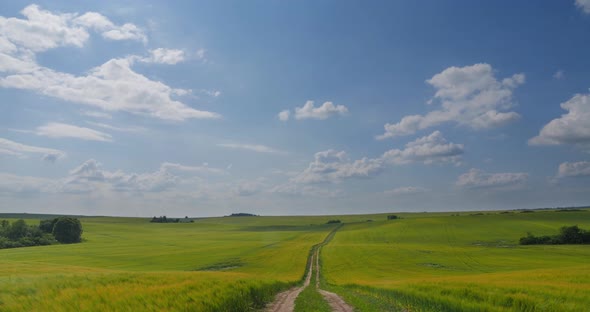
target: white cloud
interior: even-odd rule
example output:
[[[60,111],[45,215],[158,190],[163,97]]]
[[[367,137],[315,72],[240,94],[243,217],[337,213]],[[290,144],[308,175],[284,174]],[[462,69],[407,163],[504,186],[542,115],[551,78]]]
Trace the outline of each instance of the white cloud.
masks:
[[[325,182],[338,183],[345,179],[354,178],[367,178],[382,171],[383,169],[383,162],[380,158],[374,159],[364,158],[354,161],[350,161],[344,151],[327,150],[314,154],[314,161],[310,163],[306,169],[291,179],[292,182],[305,184],[314,183],[320,183]]]
[[[62,158],[66,155],[65,152],[59,150],[48,148],[32,146],[23,144],[6,139],[0,137],[0,154],[3,154],[20,157],[24,157],[29,154],[41,154],[43,160],[53,162],[58,159]]]
[[[347,114],[348,110],[345,106],[341,105],[335,105],[331,102],[324,102],[321,106],[317,107],[314,106],[314,101],[307,101],[303,107],[295,107],[295,119],[315,119],[324,120],[332,116],[337,114],[342,115]]]
[[[279,120],[284,121],[288,121],[290,117],[290,111],[288,110],[282,110],[278,115]]]
[[[589,14],[590,14],[590,0],[575,0],[575,2],[576,6],[580,9],[583,10],[584,13]]]
[[[147,42],[147,38],[144,34],[142,30],[135,25],[130,23],[125,24],[116,28],[103,32],[102,35],[105,38],[113,40],[134,40],[141,41],[145,43]]]
[[[150,56],[145,58],[139,59],[143,62],[162,64],[167,64],[171,65],[176,64],[185,60],[185,55],[184,51],[176,49],[172,49],[158,48],[159,49],[150,50]]]
[[[387,195],[397,196],[402,195],[414,194],[427,192],[429,190],[427,189],[422,187],[408,186],[406,187],[401,187],[385,191],[384,193]]]
[[[103,37],[115,40],[123,40],[127,39],[144,41],[147,40],[142,30],[132,24],[127,24],[120,26],[115,25],[99,13],[89,12],[80,16],[72,13],[60,14],[55,14],[46,10],[42,10],[38,5],[33,4],[24,8],[21,12],[25,19],[0,17],[0,36],[21,48],[35,52],[39,52],[54,48],[61,46],[71,46],[82,47],[89,38],[88,30],[93,29],[103,31]]]
[[[79,25],[71,24],[75,14],[54,14],[48,11],[42,10],[38,5],[29,5],[20,12],[26,19],[0,17],[0,35],[17,46],[35,52],[45,51],[60,46],[73,46],[82,47],[89,37],[87,29]]]
[[[555,72],[553,76],[554,79],[560,80],[565,78],[565,72],[563,70],[559,70]]]
[[[355,178],[370,178],[382,172],[388,164],[397,165],[403,165],[413,163],[433,164],[436,163],[447,163],[460,164],[461,155],[464,153],[463,145],[448,142],[438,130],[429,135],[408,143],[404,149],[394,149],[387,151],[377,158],[370,158],[364,157],[355,161],[350,160],[344,151],[327,150],[314,154],[314,161],[309,164],[307,168],[293,177],[289,182],[296,183],[306,184],[315,183],[338,183],[346,179]]]
[[[590,162],[586,161],[582,161],[578,162],[564,162],[559,165],[558,170],[557,177],[560,178],[571,177],[590,176]]]
[[[228,143],[225,143],[221,144],[217,144],[217,146],[233,149],[239,149],[252,151],[262,153],[264,153],[285,154],[285,152],[264,145],[250,144],[238,144]]]
[[[431,111],[424,115],[411,115],[403,117],[398,123],[384,125],[385,133],[376,137],[379,139],[384,139],[399,136],[412,134],[417,131],[449,122],[453,122],[474,129],[481,129],[501,126],[516,120],[520,117],[516,112],[506,111],[514,106],[512,98],[513,89],[525,82],[525,74],[516,74],[499,82],[494,76],[494,72],[490,64],[476,64],[471,66],[461,67],[450,67],[426,81],[437,90],[431,102],[440,102],[442,108]]]
[[[450,143],[445,139],[440,131],[435,131],[429,135],[415,140],[406,144],[405,149],[393,149],[384,153],[382,157],[385,161],[395,164],[405,164],[417,162],[421,162],[425,164],[442,163],[453,163],[458,164],[461,156],[464,152],[464,148],[463,144]]]
[[[135,56],[110,60],[100,66],[93,68],[85,75],[78,76],[58,71],[38,65],[35,60],[36,53],[63,46],[83,47],[88,39],[89,28],[101,32],[105,38],[118,39],[146,40],[141,30],[131,23],[117,26],[99,13],[89,12],[79,16],[75,14],[55,14],[41,9],[34,4],[25,8],[22,12],[26,19],[0,17],[0,87],[30,90],[67,101],[99,108],[106,112],[122,111],[169,120],[181,121],[192,118],[220,118],[218,114],[212,112],[197,110],[175,99],[176,96],[188,94],[190,90],[172,88],[159,81],[152,80],[132,70],[133,62],[141,58]],[[148,58],[151,62],[174,63],[180,61],[184,56],[182,51],[169,49],[154,49]]]
[[[528,173],[487,173],[481,170],[472,168],[468,172],[461,175],[456,182],[456,185],[462,188],[474,189],[481,188],[510,189],[521,187],[525,184],[528,178]]]
[[[132,40],[141,41],[145,43],[147,42],[147,38],[142,29],[133,24],[128,23],[118,26],[113,23],[106,17],[96,12],[88,12],[73,19],[71,24],[84,26],[89,29],[93,29],[100,32],[104,38],[112,40]]]
[[[87,76],[78,76],[54,71],[48,68],[39,68],[35,72],[10,75],[0,79],[0,86],[10,88],[27,89],[75,103],[79,103],[100,108],[106,111],[124,111],[136,114],[146,114],[161,119],[181,121],[191,118],[203,119],[220,118],[218,114],[211,112],[197,110],[171,98],[179,91],[170,87],[161,82],[152,80],[132,70],[130,66],[133,61],[128,59],[111,59],[102,65],[92,69]]]
[[[552,120],[541,129],[539,135],[530,139],[528,143],[531,145],[547,145],[570,144],[582,146],[588,146],[590,143],[590,94],[576,94],[569,100],[559,105],[569,113],[563,115],[559,118]]]
[[[80,127],[68,124],[58,123],[52,122],[54,123],[49,123],[43,126],[38,127],[34,133],[40,136],[44,136],[52,138],[73,138],[92,141],[99,141],[108,142],[112,141],[111,135],[98,131],[88,128]]]

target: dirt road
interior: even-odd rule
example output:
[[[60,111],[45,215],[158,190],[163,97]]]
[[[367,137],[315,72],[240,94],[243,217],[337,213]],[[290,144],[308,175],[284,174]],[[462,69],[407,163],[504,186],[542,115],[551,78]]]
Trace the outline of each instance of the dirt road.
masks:
[[[280,293],[275,297],[275,301],[268,306],[265,311],[270,312],[290,312],[294,311],[295,301],[298,296],[310,283],[312,270],[313,270],[313,260],[316,254],[314,253],[312,256],[305,279],[304,284],[300,287],[295,287],[288,290]]]
[[[310,257],[309,261],[309,265],[304,283],[301,287],[295,287],[280,293],[276,296],[275,301],[268,305],[265,311],[268,312],[290,312],[294,311],[295,301],[298,296],[311,282],[312,271],[316,269],[316,275],[315,286],[320,294],[321,294],[331,307],[333,312],[352,312],[353,308],[344,301],[341,297],[334,293],[319,289],[320,284],[319,279],[320,274],[319,255],[321,248],[329,242],[339,228],[339,227],[331,232],[322,243],[316,246],[313,253]]]

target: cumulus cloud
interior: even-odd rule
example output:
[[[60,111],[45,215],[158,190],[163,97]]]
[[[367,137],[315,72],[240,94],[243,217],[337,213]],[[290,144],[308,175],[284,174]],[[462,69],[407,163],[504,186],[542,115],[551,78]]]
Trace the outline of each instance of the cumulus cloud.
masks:
[[[390,195],[395,196],[412,194],[423,193],[428,191],[428,189],[422,187],[408,186],[406,187],[401,187],[388,190],[384,192],[386,195]]]
[[[288,110],[282,110],[278,115],[279,120],[284,121],[288,121],[290,117],[290,111]]]
[[[379,172],[383,169],[383,163],[381,159],[374,159],[364,158],[354,161],[350,161],[348,157],[344,151],[326,150],[315,154],[314,159],[304,171],[291,179],[296,183],[317,183],[328,182],[337,183],[345,179],[352,178],[364,178],[369,177]]]
[[[387,162],[395,164],[406,164],[416,162],[421,162],[425,164],[440,163],[452,163],[459,164],[461,156],[464,152],[464,148],[463,144],[457,144],[449,142],[445,139],[440,131],[436,131],[427,136],[419,138],[414,141],[407,143],[404,149],[393,149],[388,151],[383,154],[382,159]]]
[[[0,138],[0,154],[2,154],[20,157],[25,157],[30,154],[38,154],[42,155],[42,159],[50,162],[54,162],[59,159],[65,157],[65,152],[59,150],[48,148],[27,145],[9,140],[8,139]]]
[[[189,94],[190,90],[172,88],[164,83],[150,79],[134,71],[131,67],[138,57],[114,58],[90,70],[87,74],[78,76],[58,71],[36,64],[36,53],[63,46],[82,47],[89,38],[88,29],[100,31],[105,38],[120,40],[126,39],[143,40],[144,34],[133,24],[115,25],[105,17],[95,12],[89,12],[80,16],[73,14],[56,14],[42,10],[36,5],[26,7],[22,12],[26,19],[0,17],[0,87],[28,90],[74,103],[88,105],[108,112],[121,111],[163,119],[181,121],[193,118],[220,118],[218,114],[212,112],[197,110],[175,99],[178,96]],[[184,57],[182,51],[169,49],[155,49],[150,52],[149,61],[171,64],[179,61]]]
[[[184,51],[176,49],[171,49],[160,48],[154,49],[149,51],[150,53],[149,57],[141,58],[140,61],[148,63],[167,64],[171,65],[176,64],[185,60],[185,55]]]
[[[283,151],[263,145],[253,144],[240,144],[228,143],[225,143],[221,144],[217,144],[217,146],[233,149],[239,149],[257,152],[262,153],[285,154]]]
[[[337,115],[344,115],[349,112],[347,108],[343,105],[335,105],[331,102],[324,102],[320,107],[315,107],[314,101],[308,101],[301,107],[296,107],[294,110],[294,118],[298,120],[305,119],[311,119],[324,120],[332,116]],[[283,110],[277,115],[281,121],[285,121],[289,120],[291,112],[288,110]]]
[[[557,177],[560,178],[573,177],[590,176],[590,162],[586,161],[582,161],[578,162],[564,162],[559,165],[558,170]]]
[[[467,172],[459,176],[456,185],[461,188],[474,189],[490,188],[499,189],[512,189],[522,187],[526,182],[528,178],[528,173],[487,173],[481,170],[472,168]]]
[[[345,106],[341,105],[335,105],[331,102],[324,102],[320,107],[314,107],[314,101],[307,101],[303,107],[295,107],[295,119],[318,119],[323,120],[328,118],[334,115],[342,115],[347,114],[348,110]]]
[[[575,0],[575,3],[577,7],[587,14],[590,14],[590,0]]]
[[[530,139],[528,143],[531,145],[549,145],[570,144],[585,147],[590,146],[590,118],[590,94],[576,94],[570,99],[559,106],[563,109],[569,112],[564,114],[559,118],[554,119],[547,124],[540,130],[539,135]]]
[[[112,40],[132,40],[141,41],[146,44],[147,38],[142,29],[131,23],[126,23],[120,26],[116,25],[103,15],[95,12],[88,12],[73,19],[72,22],[75,25],[80,25],[89,29],[93,29],[100,32],[104,38]]]
[[[476,64],[471,66],[459,67],[450,67],[426,81],[436,89],[435,94],[430,103],[440,102],[441,108],[431,111],[424,115],[413,115],[405,116],[397,123],[384,125],[385,133],[376,137],[382,139],[412,134],[418,131],[445,123],[452,122],[474,129],[481,129],[501,126],[516,120],[521,116],[515,112],[509,111],[514,105],[512,98],[513,90],[525,82],[525,74],[515,74],[509,78],[505,78],[500,81],[495,78],[492,66],[488,64]]]
[[[413,163],[433,164],[438,163],[450,163],[459,164],[461,156],[464,152],[463,145],[448,142],[439,131],[436,131],[427,136],[419,138],[414,141],[407,143],[404,149],[392,149],[375,158],[364,157],[357,160],[350,160],[346,153],[342,151],[328,150],[316,153],[314,156],[314,161],[309,164],[307,168],[290,179],[291,183],[307,184],[318,183],[338,183],[346,179],[357,178],[370,178],[382,172],[387,165],[403,165]]]
[[[25,19],[0,17],[0,33],[3,38],[22,48],[35,52],[39,52],[62,46],[71,46],[82,47],[89,38],[88,29],[102,31],[103,37],[114,40],[147,40],[142,30],[133,24],[116,25],[100,14],[95,12],[89,12],[79,16],[74,13],[55,14],[46,10],[42,10],[38,5],[33,4],[24,8],[21,12]]]
[[[72,138],[84,140],[109,142],[112,141],[111,135],[95,130],[88,128],[80,127],[72,125],[61,123],[54,123],[49,123],[43,126],[38,127],[34,133],[40,136],[44,136],[52,138]]]
[[[132,70],[131,65],[132,61],[128,59],[111,59],[102,65],[91,70],[87,76],[76,76],[65,73],[56,72],[48,68],[40,68],[34,72],[10,75],[0,79],[0,86],[4,87],[33,90],[42,94],[59,98],[64,100],[100,108],[106,111],[125,111],[137,114],[145,114],[162,119],[182,121],[191,118],[204,119],[219,118],[219,114],[194,109],[172,98],[178,91],[160,82],[152,80]]]

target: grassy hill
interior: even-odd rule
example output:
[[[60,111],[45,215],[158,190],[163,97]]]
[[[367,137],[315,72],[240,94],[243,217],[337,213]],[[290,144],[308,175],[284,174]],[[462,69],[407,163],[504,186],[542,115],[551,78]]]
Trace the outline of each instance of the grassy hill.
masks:
[[[387,221],[387,214],[335,216],[259,217],[228,217],[196,219],[194,223],[150,223],[148,218],[82,217],[84,243],[79,244],[43,246],[0,250],[0,311],[77,311],[82,310],[141,311],[248,311],[260,308],[279,291],[299,282],[303,276],[310,248],[321,241],[336,225],[325,224],[330,219],[340,219],[344,225],[322,252],[322,280],[329,289],[342,295],[360,311],[394,311],[404,309],[415,311],[578,311],[590,305],[590,245],[519,246],[516,241],[528,231],[538,235],[554,235],[560,226],[576,224],[590,230],[590,211],[555,212],[544,210],[531,213],[512,212],[395,214],[403,218]],[[29,223],[36,223],[44,216],[27,215]]]

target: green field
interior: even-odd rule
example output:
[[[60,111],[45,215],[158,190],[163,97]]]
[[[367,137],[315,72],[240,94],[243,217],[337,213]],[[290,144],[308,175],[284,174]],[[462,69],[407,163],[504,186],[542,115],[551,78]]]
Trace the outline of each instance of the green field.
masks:
[[[84,229],[84,242],[79,244],[43,246],[0,250],[0,311],[9,311],[149,310],[156,311],[248,311],[260,309],[280,291],[300,282],[303,277],[311,247],[323,241],[337,225],[326,225],[326,220],[339,219],[345,223],[321,252],[321,280],[324,288],[339,294],[359,311],[574,311],[583,311],[590,303],[590,245],[519,246],[516,241],[528,231],[538,235],[555,235],[560,226],[576,224],[590,230],[590,210],[577,212],[537,211],[533,213],[496,213],[453,216],[449,213],[398,214],[404,219],[387,221],[385,215],[319,216],[309,217],[234,217],[197,219],[194,223],[149,223],[147,218],[90,217],[81,219]],[[307,291],[299,301],[296,311],[315,311],[318,304],[326,308],[315,292]],[[29,219],[31,225],[39,219]]]
[[[519,246],[518,239],[529,231],[539,235],[555,235],[561,226],[578,224],[582,228],[590,229],[590,210],[579,212],[562,212],[540,211],[532,213],[513,213],[481,215],[465,213],[459,216],[422,214],[406,215],[400,220],[345,225],[330,244],[323,249],[323,273],[324,281],[332,291],[338,292],[359,309],[365,311],[407,310],[416,311],[584,311],[590,307],[590,245]]]

